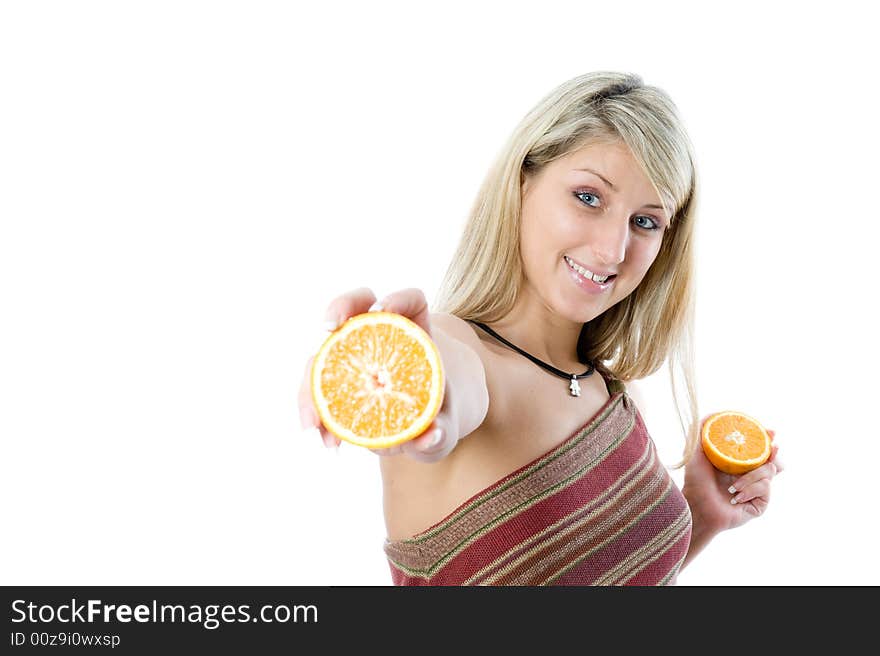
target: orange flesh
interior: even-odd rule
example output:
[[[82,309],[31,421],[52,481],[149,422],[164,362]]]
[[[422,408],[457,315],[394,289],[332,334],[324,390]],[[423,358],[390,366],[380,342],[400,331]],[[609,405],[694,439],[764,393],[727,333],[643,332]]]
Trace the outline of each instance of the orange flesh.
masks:
[[[341,424],[360,436],[372,438],[398,434],[412,426],[431,401],[432,366],[423,346],[395,325],[362,325],[345,340],[334,345],[328,352],[320,380],[322,394],[327,399],[329,413]]]
[[[739,420],[734,416],[727,416],[716,419],[710,427],[708,438],[715,447],[722,453],[732,459],[740,461],[757,459],[765,452],[765,438],[759,429],[751,423]]]

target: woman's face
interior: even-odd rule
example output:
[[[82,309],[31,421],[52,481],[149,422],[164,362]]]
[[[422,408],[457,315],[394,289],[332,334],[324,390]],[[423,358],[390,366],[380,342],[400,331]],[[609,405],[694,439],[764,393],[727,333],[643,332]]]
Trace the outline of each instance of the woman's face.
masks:
[[[559,314],[575,322],[584,323],[594,318],[630,294],[643,278],[659,251],[663,234],[670,220],[650,182],[623,142],[612,144],[591,144],[555,161],[524,181],[521,234],[521,252],[526,280],[526,293],[536,296]]]

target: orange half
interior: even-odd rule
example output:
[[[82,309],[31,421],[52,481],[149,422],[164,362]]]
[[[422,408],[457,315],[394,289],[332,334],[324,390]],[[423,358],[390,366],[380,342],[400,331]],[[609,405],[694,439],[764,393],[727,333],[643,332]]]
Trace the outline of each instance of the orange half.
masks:
[[[702,448],[710,462],[718,469],[729,474],[739,475],[752,470],[763,464],[769,459],[771,451],[771,439],[768,433],[758,420],[744,413],[736,411],[722,411],[709,416],[702,426],[701,435]]]
[[[388,312],[367,312],[352,317],[328,336],[320,348],[313,362],[311,374],[311,392],[320,420],[326,429],[341,439],[353,444],[375,449],[391,447],[419,436],[428,428],[440,409],[444,396],[445,380],[440,353],[428,333],[414,322],[400,314]]]

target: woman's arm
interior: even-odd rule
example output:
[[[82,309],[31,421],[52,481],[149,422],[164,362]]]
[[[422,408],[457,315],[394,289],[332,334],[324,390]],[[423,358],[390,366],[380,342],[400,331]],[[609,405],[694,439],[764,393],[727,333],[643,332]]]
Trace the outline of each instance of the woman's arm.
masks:
[[[447,382],[447,392],[451,394],[451,400],[454,420],[453,424],[456,441],[470,434],[482,424],[487,415],[489,406],[489,396],[484,367],[479,352],[484,348],[479,339],[467,323],[454,315],[443,313],[433,313],[430,318],[433,338],[441,355]]]
[[[366,312],[380,309],[401,314],[413,321],[428,333],[440,352],[446,381],[443,403],[433,422],[423,434],[402,444],[385,449],[373,450],[380,455],[390,456],[402,453],[422,462],[436,462],[452,451],[458,441],[481,425],[487,414],[489,399],[485,372],[479,352],[483,347],[471,328],[463,321],[452,315],[429,313],[427,300],[423,292],[416,288],[407,288],[387,295],[380,302],[369,288],[361,287],[339,295],[329,303],[325,316],[328,330],[334,330],[350,317]],[[311,395],[311,368],[316,356],[312,355],[306,362],[299,390],[299,406],[300,420],[304,429],[314,427],[328,447],[338,446],[342,441],[321,424]]]
[[[773,444],[769,461],[750,473],[739,476],[728,475],[712,467],[699,445],[686,466],[682,491],[692,513],[692,533],[688,551],[681,568],[685,567],[721,532],[742,525],[747,521],[762,514],[768,506],[772,478],[784,468],[777,457],[778,445]],[[628,381],[626,385],[628,394],[645,417],[647,400],[640,387],[640,381]],[[776,433],[770,430],[771,439]],[[737,503],[730,503],[733,498]]]
[[[735,476],[718,471],[707,459],[702,449],[698,447],[685,467],[684,484],[682,490],[691,510],[693,521],[691,543],[682,567],[686,566],[718,533],[740,526],[765,512],[769,504],[772,478],[784,469],[778,457],[778,445],[772,444],[770,458],[765,464],[745,474]],[[775,435],[774,431],[770,430],[771,440]]]

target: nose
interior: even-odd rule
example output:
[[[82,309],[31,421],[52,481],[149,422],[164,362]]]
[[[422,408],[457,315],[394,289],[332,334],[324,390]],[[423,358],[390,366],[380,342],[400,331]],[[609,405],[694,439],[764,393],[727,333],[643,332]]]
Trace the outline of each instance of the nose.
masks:
[[[592,235],[592,247],[593,255],[600,264],[613,267],[624,260],[630,235],[628,219],[618,217],[608,216],[603,220],[596,222],[594,231]]]

